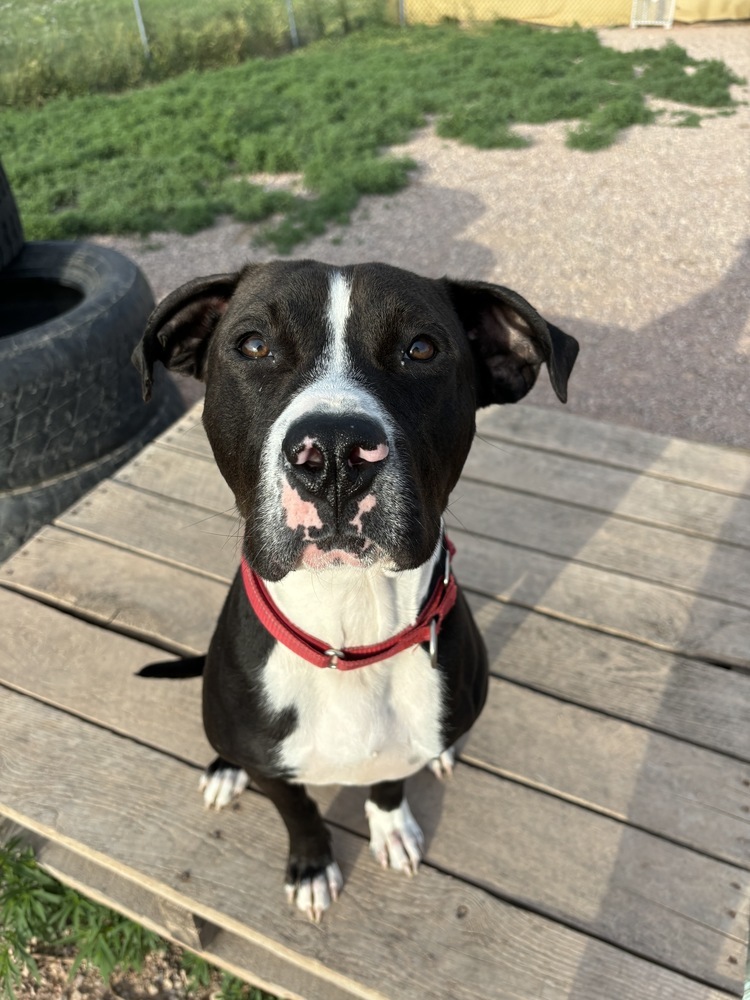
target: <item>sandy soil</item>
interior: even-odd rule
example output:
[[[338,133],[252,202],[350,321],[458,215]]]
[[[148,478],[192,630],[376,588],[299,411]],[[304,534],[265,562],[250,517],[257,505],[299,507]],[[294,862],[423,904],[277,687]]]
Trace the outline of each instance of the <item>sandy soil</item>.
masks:
[[[350,224],[297,248],[296,254],[335,263],[382,260],[433,276],[445,274],[494,281],[517,289],[549,318],[578,337],[583,347],[570,387],[569,410],[596,418],[689,438],[750,448],[750,88],[735,86],[735,98],[744,102],[733,116],[704,119],[701,128],[633,127],[613,147],[593,154],[570,150],[564,145],[566,127],[560,123],[517,129],[534,140],[531,149],[482,151],[441,139],[426,128],[400,149],[420,165],[411,185],[393,197],[364,199]],[[226,221],[197,235],[153,234],[148,240],[109,238],[100,240],[129,254],[142,266],[159,297],[196,275],[232,270],[248,260],[268,259],[269,252],[253,246],[254,228]],[[619,48],[652,47],[674,40],[698,58],[721,58],[738,74],[750,80],[750,22],[657,29],[609,29],[600,33],[606,44]],[[558,405],[542,379],[529,400],[540,405]]]

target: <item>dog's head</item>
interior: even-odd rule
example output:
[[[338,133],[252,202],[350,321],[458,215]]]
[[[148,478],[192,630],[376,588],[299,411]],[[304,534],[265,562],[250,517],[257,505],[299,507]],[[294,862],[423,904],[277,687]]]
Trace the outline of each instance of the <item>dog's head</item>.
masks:
[[[441,518],[472,443],[476,407],[519,401],[533,385],[543,363],[562,402],[579,346],[574,339],[548,323],[516,292],[491,284],[428,279],[379,263],[338,268],[307,260],[250,265],[240,272],[195,279],[172,293],[156,309],[132,358],[142,377],[145,400],[150,397],[154,362],[206,382],[204,424],[219,467],[232,490],[246,525],[243,551],[259,575],[273,581],[302,566],[367,565],[380,561],[397,570],[418,567],[432,555],[439,537]]]

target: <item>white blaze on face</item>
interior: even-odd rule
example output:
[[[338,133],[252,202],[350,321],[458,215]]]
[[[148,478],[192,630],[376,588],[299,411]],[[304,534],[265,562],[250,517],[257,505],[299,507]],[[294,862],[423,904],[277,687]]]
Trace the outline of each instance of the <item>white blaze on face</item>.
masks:
[[[281,528],[293,530],[304,529],[304,542],[311,543],[310,530],[323,528],[322,519],[326,516],[320,505],[303,498],[288,477],[282,452],[283,441],[292,424],[309,414],[315,413],[368,416],[381,424],[385,441],[371,449],[360,448],[354,459],[364,462],[380,462],[390,455],[396,461],[389,464],[387,476],[381,477],[390,516],[398,520],[404,488],[399,474],[393,422],[383,404],[357,377],[348,344],[348,325],[352,310],[352,278],[336,268],[328,274],[328,294],[323,318],[326,340],[318,359],[309,372],[304,387],[293,396],[269,429],[261,457],[261,490],[259,523],[273,526],[266,544],[274,545],[273,534]],[[358,510],[350,523],[360,535],[364,534],[363,516],[375,507],[375,497],[370,495],[359,502]],[[299,465],[314,458],[316,449],[311,438],[306,438],[296,460]],[[310,549],[310,557],[314,562],[316,553]]]
[[[327,309],[327,321],[330,338],[327,347],[325,368],[338,375],[346,373],[351,365],[346,339],[346,327],[351,308],[351,281],[346,279],[340,271],[334,271],[329,280],[329,293]]]

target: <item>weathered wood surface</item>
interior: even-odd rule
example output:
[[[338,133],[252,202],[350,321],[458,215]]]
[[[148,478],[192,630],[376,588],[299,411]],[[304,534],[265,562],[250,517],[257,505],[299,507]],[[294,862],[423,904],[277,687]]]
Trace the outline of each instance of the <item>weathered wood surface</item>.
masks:
[[[743,811],[750,782],[750,765],[594,713],[493,678],[486,708],[462,754],[466,760],[480,768],[690,846],[710,856],[749,868],[750,817]],[[5,683],[92,721],[198,765],[206,765],[212,756],[201,730],[199,679],[179,681],[142,679],[136,671],[155,656],[151,647],[118,635],[108,655],[102,655],[101,631],[89,624],[0,591],[0,635],[0,649]],[[59,638],[42,669],[37,662],[43,637],[53,631]],[[523,851],[524,844],[508,833],[508,851]],[[167,701],[173,723],[165,727],[163,707]],[[207,637],[213,625],[209,612],[202,619]],[[172,627],[179,632],[183,618],[177,613]],[[570,850],[560,842],[550,856]]]
[[[524,547],[515,541],[481,537],[452,526],[459,549],[456,565],[467,588],[564,619],[649,643],[659,648],[750,669],[750,607],[746,597],[750,551],[736,550],[724,560],[730,545],[695,553],[687,542],[687,579],[677,587],[655,582],[600,563],[552,554],[540,550],[548,534],[535,530],[539,548]],[[218,514],[232,509],[232,496],[209,460],[185,454],[165,446],[153,446],[117,475],[118,480],[157,494],[168,481],[171,496]],[[705,576],[705,590],[732,595],[731,571],[737,568],[740,594],[733,603],[691,589],[690,583],[699,588]],[[661,545],[678,573],[678,553],[683,536],[667,531]],[[228,545],[236,545],[237,528],[224,521],[216,526]],[[740,521],[750,538],[750,503],[748,499]],[[658,489],[675,490],[684,487],[653,480]],[[485,510],[494,511],[488,498],[484,503]],[[550,536],[555,534],[555,525],[550,526]],[[709,494],[723,501],[722,494]]]
[[[695,534],[702,537],[750,547],[750,498],[708,489],[545,451],[528,449],[513,443],[479,438],[471,452],[463,473],[468,478],[538,496],[552,496],[558,500],[631,519],[638,522]]]
[[[478,412],[477,419],[478,432],[481,436],[522,445],[663,478],[676,482],[687,483],[750,498],[750,453],[741,449],[711,445],[674,438],[585,418],[559,410],[553,411],[524,403],[520,406],[487,408]],[[198,409],[192,424],[186,426],[188,440],[204,438]]]
[[[238,557],[239,525],[231,495],[215,469],[197,409],[0,569],[0,806],[0,811],[36,835],[49,868],[232,969],[284,995],[318,996],[651,998],[736,996],[742,982],[750,892],[750,675],[713,665],[750,666],[750,555],[746,548],[750,455],[611,428],[523,407],[508,421],[480,415],[480,431],[493,445],[478,443],[454,498],[457,570],[487,641],[493,672],[487,708],[465,748],[455,781],[444,788],[427,774],[411,781],[410,801],[428,836],[427,864],[413,883],[377,871],[367,854],[361,792],[318,791],[349,880],[346,892],[322,930],[307,927],[279,903],[284,854],[280,825],[261,796],[248,792],[239,814],[203,814],[196,788],[198,770],[211,756],[200,726],[199,681],[144,680],[135,673],[146,661],[204,650]],[[48,795],[32,794],[41,759],[60,761],[68,777]],[[116,776],[101,789],[101,768],[111,758]]]
[[[279,885],[283,875],[284,839],[272,807],[261,797],[248,792],[241,809],[217,816],[192,806],[196,772],[182,763],[19,695],[9,694],[0,703],[0,731],[5,797],[15,804],[3,810],[19,826],[61,845],[93,865],[170,903],[174,911],[195,915],[250,941],[262,982],[307,996],[328,998],[331,985],[361,997],[429,996],[451,998],[486,996],[611,997],[685,1000],[723,997],[722,993],[497,899],[491,893],[425,866],[415,881],[382,872],[364,858],[366,841],[334,828],[334,845],[349,884],[333,918],[316,928],[283,906]],[[39,795],[39,772],[55,759],[68,764]],[[265,970],[266,959],[286,959],[278,985]],[[90,818],[82,828],[81,814]]]
[[[710,668],[699,661],[684,659],[639,645],[471,594],[470,600],[490,649],[493,666],[498,673],[587,705],[648,725],[674,735],[750,759],[750,718],[743,709],[750,701],[750,679]],[[238,521],[227,515],[207,515],[200,509],[165,496],[153,495],[113,481],[102,486],[58,519],[58,524],[81,533],[225,581],[231,580],[238,561]]]

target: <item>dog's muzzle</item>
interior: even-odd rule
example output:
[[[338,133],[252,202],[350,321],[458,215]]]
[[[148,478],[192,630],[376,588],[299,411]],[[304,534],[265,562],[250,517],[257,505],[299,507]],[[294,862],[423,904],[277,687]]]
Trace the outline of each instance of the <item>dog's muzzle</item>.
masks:
[[[282,444],[288,481],[301,495],[315,502],[322,500],[332,512],[343,511],[347,503],[361,498],[372,491],[375,479],[387,464],[390,449],[383,426],[366,416],[344,416],[325,413],[313,413],[300,418],[289,427]]]

